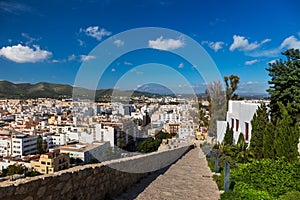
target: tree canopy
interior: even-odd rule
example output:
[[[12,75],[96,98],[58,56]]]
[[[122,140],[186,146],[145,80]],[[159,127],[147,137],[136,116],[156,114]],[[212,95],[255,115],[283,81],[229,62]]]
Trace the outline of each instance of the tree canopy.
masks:
[[[233,99],[238,99],[238,95],[235,93],[233,93],[237,90],[240,78],[236,75],[231,75],[228,77],[229,76],[224,76],[224,80],[226,85],[226,97],[227,101]]]
[[[263,157],[263,137],[264,129],[265,129],[268,122],[268,115],[267,108],[265,104],[261,104],[263,105],[259,106],[251,121],[252,128],[250,144],[250,148],[253,152],[255,156],[255,157],[259,159]]]
[[[290,49],[282,53],[282,55],[286,56],[287,60],[284,61],[280,59],[281,60],[269,64],[269,68],[265,69],[269,72],[271,79],[269,82],[270,85],[267,91],[270,95],[270,105],[272,116],[272,121],[276,123],[276,118],[280,117],[280,109],[277,102],[281,102],[286,107],[289,102],[293,111],[292,113],[299,118],[300,110],[300,56],[299,49]]]

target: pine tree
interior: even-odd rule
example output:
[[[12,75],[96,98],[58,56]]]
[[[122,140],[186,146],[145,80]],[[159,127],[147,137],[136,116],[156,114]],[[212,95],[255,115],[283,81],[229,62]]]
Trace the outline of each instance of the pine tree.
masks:
[[[288,60],[282,61],[281,59],[274,63],[270,64],[269,63],[270,67],[266,69],[269,73],[271,79],[269,82],[270,86],[267,91],[270,95],[270,105],[272,116],[272,120],[275,124],[279,116],[280,118],[280,109],[277,102],[282,102],[286,107],[289,102],[293,110],[292,114],[300,119],[300,82],[299,78],[300,72],[300,54],[299,49],[293,50],[295,49],[290,49],[281,54],[286,56]]]
[[[233,130],[229,127],[229,123],[227,123],[226,131],[225,134],[224,139],[223,141],[225,145],[232,145],[233,143]]]
[[[240,143],[245,143],[245,139],[243,134],[241,132],[238,138],[238,143],[237,141],[238,145]]]
[[[274,145],[277,158],[278,157],[284,157],[289,161],[298,159],[298,155],[299,155],[297,146],[299,141],[299,129],[298,122],[297,124],[295,117],[294,119],[290,113],[292,112],[292,107],[290,103],[286,107],[281,103],[279,101],[278,106],[280,108],[281,116],[277,121],[275,131],[275,136]]]
[[[275,127],[272,122],[268,122],[263,132],[263,156],[264,158],[275,159],[275,155],[274,140],[274,135]]]
[[[251,150],[254,154],[255,158],[259,159],[263,158],[263,136],[265,128],[268,122],[268,117],[267,108],[265,104],[262,104],[257,110],[253,117],[253,118],[251,122],[252,128],[250,144],[250,148]]]

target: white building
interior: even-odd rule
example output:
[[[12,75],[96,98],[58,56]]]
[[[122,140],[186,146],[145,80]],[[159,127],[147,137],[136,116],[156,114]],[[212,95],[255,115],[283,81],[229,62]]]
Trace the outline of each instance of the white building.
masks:
[[[180,114],[179,114],[172,112],[170,113],[164,113],[159,115],[159,120],[165,123],[172,122],[180,122],[181,118]]]
[[[195,132],[199,127],[199,126],[197,123],[193,123],[193,121],[183,121],[185,122],[181,122],[179,128],[178,133],[178,137],[181,139],[185,139],[189,137],[195,137]]]
[[[12,135],[11,141],[12,140],[11,144],[12,148],[12,156],[19,155],[25,156],[28,155],[33,155],[37,153],[37,137],[39,136],[35,136],[23,134],[15,134],[17,135]]]
[[[0,162],[0,171],[7,168],[8,166],[16,164],[23,165],[27,168],[29,169],[30,167],[30,163],[28,162],[18,161],[18,159],[11,158],[7,159],[9,158],[3,158],[5,159],[1,159]]]
[[[114,146],[114,135],[115,131],[114,127],[108,126],[101,124],[95,124],[94,126],[90,127],[72,127],[71,130],[61,133],[57,133],[54,135],[48,135],[47,138],[47,143],[53,144],[50,147],[66,145],[70,142],[79,142],[92,144],[94,142],[101,142],[105,141],[109,142],[112,147]]]
[[[96,136],[93,141],[101,141],[101,142],[105,141],[109,142],[111,147],[114,147],[114,133],[115,131],[113,127],[104,125],[102,124],[96,124],[95,127],[95,136]]]
[[[0,156],[5,157],[10,156],[11,154],[11,136],[9,135],[1,135],[0,138]]]
[[[230,128],[232,128],[233,132],[234,139],[233,143],[237,143],[238,137],[241,132],[244,136],[246,142],[250,142],[252,128],[251,123],[251,121],[258,107],[263,103],[267,104],[270,102],[266,101],[236,101],[230,100],[228,104],[228,109],[226,117],[226,121],[217,121],[217,140],[220,144],[222,142],[226,131],[227,123],[228,123]]]
[[[104,161],[108,158],[108,153],[106,152],[110,151],[109,146],[110,148],[109,142],[105,142],[101,143],[96,142],[91,144],[86,143],[82,143],[72,144],[64,146],[59,147],[61,153],[69,153],[70,158],[72,158],[77,159],[75,158],[81,159],[84,163],[88,163],[92,158],[96,158],[99,162]]]

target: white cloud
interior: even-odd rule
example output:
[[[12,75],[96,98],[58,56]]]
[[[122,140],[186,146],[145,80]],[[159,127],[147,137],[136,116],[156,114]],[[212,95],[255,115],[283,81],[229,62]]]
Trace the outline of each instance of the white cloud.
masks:
[[[276,61],[275,59],[270,61],[266,64],[272,64],[276,63],[277,60]]]
[[[245,85],[251,85],[260,84],[258,82],[254,81],[249,81],[245,83],[247,84]]]
[[[99,29],[99,26],[91,26],[85,29],[82,29],[81,27],[80,32],[84,32],[86,35],[94,38],[98,40],[99,41],[105,36],[110,36],[111,34],[112,33],[103,28],[101,29]]]
[[[281,49],[285,48],[285,47],[289,49],[293,48],[296,49],[300,49],[300,42],[295,36],[291,36],[287,38],[282,42],[282,43],[280,47]]]
[[[216,52],[221,49],[222,49],[222,44],[223,46],[224,42],[214,42],[216,43],[212,42],[209,44],[210,49],[211,48]]]
[[[216,52],[224,47],[221,46],[224,45],[224,42],[219,41],[217,42],[208,42],[208,46]]]
[[[52,63],[57,63],[62,62],[60,60],[54,59],[53,58]]]
[[[124,45],[124,41],[123,41],[119,39],[117,40],[115,40],[114,43],[117,47],[120,47]]]
[[[17,44],[19,45],[3,47],[0,50],[0,56],[2,56],[12,61],[19,63],[34,63],[43,61],[47,59],[52,56],[52,52],[47,51],[45,50],[41,50],[39,46],[37,45],[33,45],[34,48],[32,48],[28,46],[24,46],[21,44]]]
[[[68,60],[71,61],[75,60],[76,58],[77,57],[73,54],[69,56],[68,55]]]
[[[31,12],[32,10],[32,8],[26,5],[21,3],[9,2],[1,1],[0,4],[0,10],[10,13],[18,15],[19,14],[23,12]]]
[[[279,53],[282,52],[286,49],[294,48],[295,49],[300,49],[300,40],[298,40],[295,36],[291,36],[286,38],[285,38],[279,47],[271,49],[256,51],[248,53],[249,56],[256,57],[277,57],[281,54]]]
[[[174,50],[180,48],[184,46],[184,41],[181,39],[163,39],[163,35],[155,40],[149,40],[148,42],[148,46],[151,48],[163,50]]]
[[[85,45],[84,41],[83,41],[79,39],[77,40],[80,46],[84,46]]]
[[[83,62],[91,60],[97,58],[95,56],[91,55],[80,55],[80,60]]]
[[[247,61],[246,60],[245,65],[252,65],[258,62],[257,58],[256,60],[255,58],[254,60]]]
[[[134,65],[130,62],[126,61],[125,61],[124,60],[124,64],[130,66]]]
[[[236,49],[242,51],[250,51],[256,49],[261,46],[261,45],[270,41],[272,40],[270,39],[266,39],[261,42],[260,43],[256,41],[252,43],[249,43],[248,39],[247,39],[243,36],[235,35],[234,34],[233,39],[234,40],[230,47],[230,51],[234,51]]]
[[[53,58],[52,63],[64,63],[68,60],[66,59],[54,59]]]
[[[28,40],[24,43],[27,45],[27,46],[31,44],[35,41],[37,41],[41,39],[39,38],[34,38],[30,36],[28,35],[30,34],[24,33],[20,34],[25,38]]]
[[[178,68],[184,68],[184,64],[182,63],[181,62],[178,66]]]

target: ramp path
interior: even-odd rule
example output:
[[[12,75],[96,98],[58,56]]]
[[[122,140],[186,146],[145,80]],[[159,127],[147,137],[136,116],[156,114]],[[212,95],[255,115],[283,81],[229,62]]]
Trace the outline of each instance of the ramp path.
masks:
[[[197,148],[191,150],[175,163],[168,168],[164,169],[152,174],[146,178],[142,179],[142,180],[120,196],[114,199],[135,199],[139,200],[174,199],[179,199],[212,200],[218,200],[220,197],[220,193],[216,184],[212,178],[212,174],[209,168],[204,154],[201,149]]]

